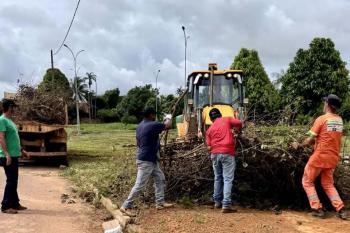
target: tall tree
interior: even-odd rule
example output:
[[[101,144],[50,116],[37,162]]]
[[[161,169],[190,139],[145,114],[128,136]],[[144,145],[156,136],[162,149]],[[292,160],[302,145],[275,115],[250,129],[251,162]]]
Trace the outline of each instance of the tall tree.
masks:
[[[77,94],[78,100],[78,101],[85,102],[88,100],[88,95],[89,91],[88,90],[88,86],[85,82],[86,80],[85,78],[77,77],[71,82],[71,88],[73,91],[73,99],[75,100]]]
[[[233,63],[230,68],[243,70],[244,74],[244,82],[246,89],[246,95],[249,99],[250,106],[256,111],[253,112],[260,114],[272,113],[279,109],[280,101],[280,97],[277,91],[274,86],[269,79],[261,62],[258,55],[257,51],[252,49],[242,48],[239,53],[235,58]]]
[[[59,94],[66,99],[71,97],[72,95],[72,91],[70,88],[70,84],[64,73],[62,73],[59,69],[55,68],[51,68],[46,71],[46,72],[41,83],[38,86],[39,90],[44,91],[53,91],[57,93],[61,93]]]
[[[109,109],[116,108],[116,107],[120,101],[120,90],[118,88],[114,88],[116,89],[108,90],[104,93],[103,97],[105,100]]]
[[[92,92],[91,87],[94,81],[96,84],[96,80],[97,76],[92,72],[88,72],[90,73],[86,73],[86,77],[85,78],[88,82],[89,92],[88,96],[89,110],[89,118],[91,121],[91,116],[92,112],[91,114],[92,104]]]
[[[154,107],[155,99],[155,94],[154,90],[151,85],[146,85],[144,86],[138,86],[131,89],[130,89],[125,97],[123,97],[122,101],[118,104],[117,109],[119,116],[135,116],[139,122],[142,118],[142,111],[146,106],[150,106]]]
[[[291,62],[288,69],[281,79],[282,85],[281,92],[285,103],[293,103],[294,100],[300,98],[303,100],[303,104],[301,108],[303,114],[312,115],[321,110],[322,98],[330,93],[336,94],[341,98],[345,98],[349,90],[349,71],[345,68],[346,63],[341,59],[339,51],[335,49],[335,45],[330,38],[316,38],[312,40],[308,49],[299,49],[292,63]]]
[[[168,94],[170,95],[161,95],[160,98],[160,109],[162,113],[168,114],[172,113],[174,106],[177,101],[179,97],[172,94]],[[183,112],[183,101],[181,101],[175,110],[173,117],[175,117],[182,114]]]

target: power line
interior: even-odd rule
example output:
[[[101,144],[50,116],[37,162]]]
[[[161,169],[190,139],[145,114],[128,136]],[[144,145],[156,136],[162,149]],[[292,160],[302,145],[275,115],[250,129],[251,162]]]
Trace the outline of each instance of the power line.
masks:
[[[70,24],[66,34],[61,44],[57,50],[53,55],[56,55],[60,50],[63,46],[68,36],[73,23],[78,9],[79,7],[80,1],[82,0],[78,0],[78,2],[73,16]]]

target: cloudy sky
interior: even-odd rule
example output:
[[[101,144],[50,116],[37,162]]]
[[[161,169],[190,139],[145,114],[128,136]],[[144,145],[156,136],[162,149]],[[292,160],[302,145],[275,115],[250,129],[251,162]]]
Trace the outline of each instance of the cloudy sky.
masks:
[[[184,39],[181,26],[185,24],[187,33],[190,37],[188,41],[188,70],[206,68],[208,62],[217,62],[220,68],[228,68],[241,47],[257,49],[268,75],[287,68],[298,48],[306,48],[313,37],[332,37],[345,62],[350,63],[350,25],[348,21],[350,9],[350,1],[343,0],[201,0],[82,0],[70,34],[66,42],[74,51],[85,49],[78,59],[79,74],[83,75],[87,72],[94,72],[98,78],[98,92],[102,93],[107,89],[118,87],[124,93],[133,86],[149,83],[155,84],[156,71],[160,68],[159,84],[161,93],[171,93],[184,83]],[[38,83],[50,65],[50,49],[56,51],[63,39],[78,0],[0,0],[0,98],[4,91],[15,91],[18,78],[23,82]],[[54,58],[56,67],[62,70],[69,79],[73,77],[73,64],[71,54],[64,46]]]

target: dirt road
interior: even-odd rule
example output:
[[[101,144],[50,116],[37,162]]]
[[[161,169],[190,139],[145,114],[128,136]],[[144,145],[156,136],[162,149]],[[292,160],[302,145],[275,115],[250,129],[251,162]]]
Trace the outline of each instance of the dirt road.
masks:
[[[86,204],[82,203],[78,200],[74,199],[75,203],[61,203],[61,194],[69,194],[69,183],[58,175],[59,170],[54,168],[20,167],[19,194],[22,205],[27,206],[30,210],[23,211],[16,215],[0,214],[0,233],[102,233],[101,221],[92,208]],[[0,168],[0,195],[2,200],[3,189],[5,181],[5,176],[2,168]]]
[[[245,233],[346,233],[350,232],[350,221],[343,221],[336,218],[333,213],[329,213],[329,216],[325,219],[315,219],[304,212],[284,211],[280,215],[276,215],[271,211],[260,211],[249,209],[239,209],[238,213],[228,214],[222,214],[220,211],[202,207],[190,209],[176,208],[163,211],[157,211],[153,209],[143,211],[139,221],[144,233],[191,233],[195,232],[206,233],[226,233],[230,232]]]

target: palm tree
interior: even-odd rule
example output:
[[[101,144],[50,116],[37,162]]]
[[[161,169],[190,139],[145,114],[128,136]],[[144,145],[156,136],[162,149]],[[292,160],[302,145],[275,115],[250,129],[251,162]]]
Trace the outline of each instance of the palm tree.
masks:
[[[88,94],[89,110],[89,119],[91,122],[91,112],[92,100],[91,95],[92,93],[91,88],[93,81],[96,83],[96,80],[97,76],[92,72],[88,73],[87,71],[86,75],[85,80],[88,80],[89,94]]]
[[[85,78],[77,77],[72,81],[71,79],[71,88],[73,91],[73,99],[76,99],[76,94],[78,98],[77,98],[79,102],[86,102],[88,99],[88,95],[89,91],[88,90],[88,86],[85,82],[86,80]],[[77,84],[77,95],[76,92],[76,82]]]

